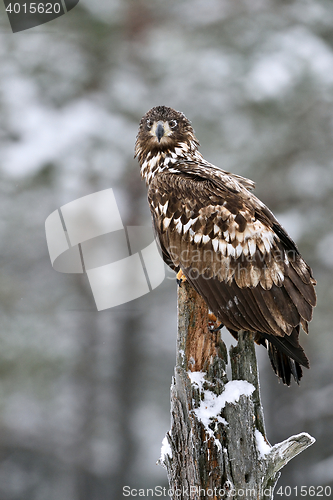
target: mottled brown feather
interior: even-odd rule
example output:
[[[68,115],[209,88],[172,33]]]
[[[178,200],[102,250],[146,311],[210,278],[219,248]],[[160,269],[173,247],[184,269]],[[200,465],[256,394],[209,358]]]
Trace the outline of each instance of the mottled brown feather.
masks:
[[[302,258],[296,246],[267,207],[250,192],[254,185],[252,181],[219,169],[205,160],[198,150],[198,143],[190,123],[183,114],[162,105],[149,111],[141,120],[136,145],[136,154],[141,166],[141,173],[148,185],[148,197],[154,225],[160,244],[163,258],[171,268],[177,271],[181,268],[190,283],[205,300],[211,310],[237,339],[237,331],[242,329],[256,333],[256,341],[266,347],[275,373],[289,386],[292,375],[298,384],[302,374],[301,365],[309,367],[308,359],[299,343],[299,325],[307,332],[316,300],[312,271]],[[154,133],[154,126],[158,123],[163,125],[164,136],[159,141]]]

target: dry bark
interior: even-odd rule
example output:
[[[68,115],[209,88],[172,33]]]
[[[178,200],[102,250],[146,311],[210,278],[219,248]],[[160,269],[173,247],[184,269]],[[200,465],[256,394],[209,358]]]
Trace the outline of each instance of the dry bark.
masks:
[[[299,434],[271,447],[266,437],[254,344],[250,333],[240,332],[237,346],[230,349],[230,357],[232,372],[232,381],[228,381],[226,370],[229,355],[218,331],[208,332],[208,311],[205,302],[186,281],[178,290],[178,319],[177,362],[171,388],[171,429],[166,436],[167,442],[159,462],[167,471],[172,499],[191,500],[211,498],[222,498],[267,500],[272,499],[275,485],[280,475],[280,469],[295,456],[312,444],[316,440],[305,433]],[[243,394],[231,402],[226,401],[222,409],[208,420],[202,421],[201,411],[208,398],[212,398],[227,394],[226,388],[235,388],[235,380],[242,380],[240,387],[252,388],[250,395]],[[193,372],[201,372],[200,378],[200,382],[195,382]],[[258,444],[258,439],[264,446]]]

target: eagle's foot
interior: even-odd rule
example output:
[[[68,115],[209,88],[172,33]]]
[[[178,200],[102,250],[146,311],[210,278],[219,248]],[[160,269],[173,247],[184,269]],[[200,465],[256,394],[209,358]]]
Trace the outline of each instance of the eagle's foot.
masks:
[[[222,321],[217,327],[216,324],[218,323],[218,319],[217,318],[213,313],[209,313],[208,318],[208,328],[209,332],[213,333],[218,331],[222,329],[224,325],[223,325]]]
[[[181,269],[180,269],[178,273],[177,272],[176,280],[178,285],[181,286],[182,283],[186,281],[186,277],[183,273]]]
[[[210,327],[209,330],[210,333],[218,332],[219,331],[224,327],[223,323],[219,323],[221,324],[217,327],[215,328]]]

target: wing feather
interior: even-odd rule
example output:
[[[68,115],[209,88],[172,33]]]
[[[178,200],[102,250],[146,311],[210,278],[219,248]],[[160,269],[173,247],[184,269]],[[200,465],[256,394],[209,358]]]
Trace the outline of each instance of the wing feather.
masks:
[[[299,291],[289,277],[286,277],[284,283],[284,287],[288,294],[292,302],[296,307],[299,313],[302,318],[307,321],[311,321],[312,317],[312,311],[313,313],[312,307],[309,303]]]
[[[266,346],[275,372],[289,385],[291,374],[298,383],[302,375],[301,365],[308,367],[308,360],[298,341],[300,324],[307,333],[308,323],[312,317],[312,309],[316,302],[312,272],[300,255],[296,246],[279,224],[271,212],[241,183],[229,176],[224,183],[220,174],[201,177],[197,171],[191,175],[187,173],[173,174],[169,172],[163,172],[155,176],[149,187],[148,195],[155,227],[160,240],[163,258],[175,270],[181,268],[190,283],[205,300],[209,307],[223,324],[234,334],[241,329],[257,333],[259,342]]]
[[[311,282],[305,284],[298,273],[296,272],[292,260],[290,267],[289,265],[286,271],[288,276],[299,292],[310,305],[314,307],[316,304],[316,296],[314,288]]]

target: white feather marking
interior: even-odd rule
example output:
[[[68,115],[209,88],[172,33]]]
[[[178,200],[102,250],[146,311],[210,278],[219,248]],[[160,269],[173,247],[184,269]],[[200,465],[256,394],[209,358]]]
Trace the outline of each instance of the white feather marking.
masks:
[[[207,235],[203,235],[202,238],[203,243],[205,244],[207,243],[211,240],[209,236]]]
[[[180,216],[178,219],[174,220],[175,226],[178,233],[181,234],[182,232],[183,226],[180,220]]]
[[[147,160],[145,160],[142,165],[141,168],[141,169],[143,172],[146,168],[148,163]]]
[[[159,203],[159,208],[160,212],[164,214],[165,215],[166,215],[167,209],[168,207],[169,201],[168,199],[164,205],[160,204]]]
[[[260,280],[261,272],[257,267],[251,266],[250,269],[250,281],[252,286],[256,287],[258,284]]]
[[[183,226],[184,230],[184,234],[190,229],[193,224],[197,221],[198,217],[194,218],[196,219],[189,219],[189,221]]]
[[[173,220],[174,225],[176,230],[181,233],[183,226],[180,221],[180,219],[181,217],[178,218]],[[180,232],[179,230],[180,228]]]
[[[252,257],[255,254],[256,250],[256,244],[254,240],[253,239],[249,239],[248,242],[247,242],[250,254]]]
[[[227,252],[229,256],[234,257],[235,257],[235,249],[232,244],[228,243],[227,246]]]
[[[219,242],[219,249],[222,254],[222,255],[226,256],[227,255],[226,248],[227,250],[227,245],[225,241],[225,240],[220,239]]]
[[[243,243],[244,239],[244,233],[236,231],[236,238],[239,243]]]
[[[220,230],[219,225],[218,227],[215,223],[214,226],[214,235],[218,234],[219,232],[220,234]]]
[[[217,252],[219,247],[219,240],[216,238],[215,237],[212,241],[213,247],[215,252]]]
[[[194,243],[198,243],[197,244],[201,242],[202,236],[202,234],[198,233],[197,232],[194,236]]]
[[[263,238],[262,241],[264,245],[266,252],[269,253],[271,249],[271,244],[269,240],[265,238]]]
[[[283,283],[285,278],[284,275],[279,266],[274,260],[272,263],[272,269],[273,271],[272,275],[274,283],[278,285],[279,287]]]
[[[234,241],[236,235],[236,231],[235,224],[230,224],[228,229],[230,241]]]
[[[244,241],[245,241],[252,237],[253,236],[252,225],[248,224],[245,229],[243,233],[244,237]]]
[[[241,244],[238,244],[235,249],[235,253],[236,257],[237,258],[241,256],[243,251],[243,248]]]
[[[160,153],[159,153],[155,156],[148,162],[150,169],[152,168],[160,161],[161,157]]]
[[[285,277],[282,271],[281,270],[280,268],[277,272],[277,275],[279,279],[281,282],[282,283],[284,282],[285,278]]]
[[[181,144],[182,147],[178,147],[174,150],[177,156],[182,156],[183,154],[188,152],[188,146],[184,143]]]
[[[166,231],[169,226],[172,219],[172,217],[168,218],[169,217],[165,217],[163,220],[163,230]]]
[[[229,242],[230,240],[230,236],[228,231],[224,231],[223,234],[225,241]]]

